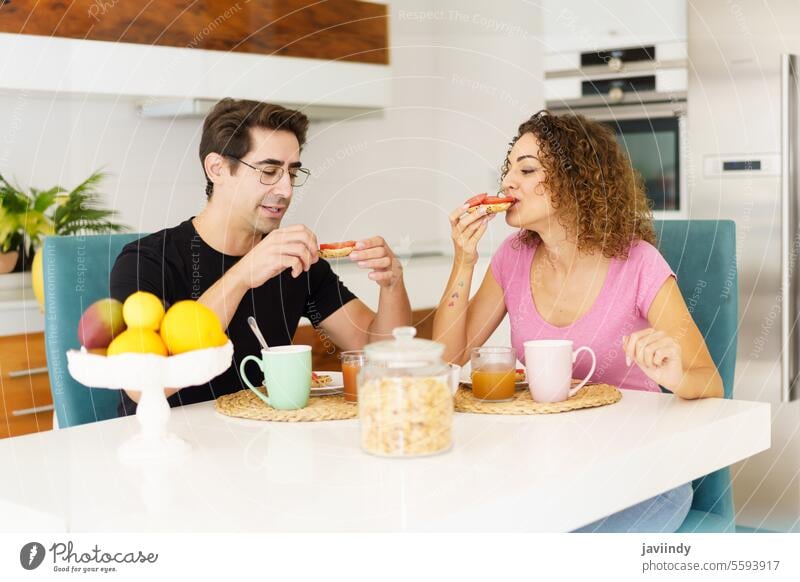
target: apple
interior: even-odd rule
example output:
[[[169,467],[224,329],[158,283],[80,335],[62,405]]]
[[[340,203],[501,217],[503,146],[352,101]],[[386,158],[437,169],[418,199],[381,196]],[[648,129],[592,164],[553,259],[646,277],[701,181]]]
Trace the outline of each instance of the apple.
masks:
[[[126,329],[123,317],[123,304],[118,300],[111,298],[106,298],[97,301],[88,307],[81,316],[78,325],[78,338],[82,346],[90,350],[98,348],[107,348],[113,339]]]

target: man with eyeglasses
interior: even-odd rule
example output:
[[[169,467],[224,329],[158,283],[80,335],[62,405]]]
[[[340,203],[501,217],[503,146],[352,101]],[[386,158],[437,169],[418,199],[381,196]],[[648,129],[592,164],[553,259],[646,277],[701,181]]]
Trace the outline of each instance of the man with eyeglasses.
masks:
[[[171,407],[205,401],[244,388],[238,373],[239,363],[246,355],[259,353],[260,346],[248,326],[247,317],[255,316],[269,346],[291,345],[300,317],[306,317],[343,350],[360,349],[367,343],[389,337],[394,326],[410,325],[411,311],[400,263],[380,236],[360,240],[348,258],[369,271],[368,277],[381,286],[377,312],[373,312],[343,285],[328,263],[318,256],[319,245],[314,233],[304,225],[281,226],[281,221],[292,200],[294,189],[302,186],[311,174],[299,161],[309,122],[304,114],[275,105],[253,101],[225,99],[218,103],[205,119],[200,146],[200,157],[206,178],[207,205],[196,217],[128,244],[119,255],[111,273],[111,295],[122,301],[137,290],[152,292],[164,300],[165,307],[184,299],[195,299],[215,310],[234,345],[234,363],[226,372],[205,385],[167,391]],[[121,395],[120,414],[134,414],[140,393],[125,390]]]

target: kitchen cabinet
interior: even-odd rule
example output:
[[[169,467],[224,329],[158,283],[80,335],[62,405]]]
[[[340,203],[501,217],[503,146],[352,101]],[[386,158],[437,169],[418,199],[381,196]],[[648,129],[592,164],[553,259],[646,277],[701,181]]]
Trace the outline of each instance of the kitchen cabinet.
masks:
[[[594,51],[599,49],[638,46],[687,40],[686,0],[662,0],[655,2],[638,4],[633,8],[630,0],[612,0],[588,2],[584,0],[545,0],[543,7],[545,42],[545,51],[549,53]]]
[[[353,0],[311,3],[306,0],[253,0],[233,3],[227,0],[161,0],[150,9],[134,2],[99,2],[95,0],[74,0],[66,4],[58,0],[20,1],[0,3],[0,32],[95,41],[130,43],[149,46],[164,46],[232,52],[388,64],[387,6],[375,3]]]
[[[52,399],[46,361],[44,338],[43,332],[0,337],[0,438],[15,436],[52,429]]]

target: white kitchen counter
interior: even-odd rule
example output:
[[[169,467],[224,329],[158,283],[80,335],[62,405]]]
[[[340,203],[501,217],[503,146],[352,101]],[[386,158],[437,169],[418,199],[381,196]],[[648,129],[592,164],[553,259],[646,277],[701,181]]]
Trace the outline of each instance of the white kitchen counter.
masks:
[[[454,415],[454,449],[442,455],[416,459],[382,459],[365,454],[359,449],[358,420],[309,423],[274,423],[233,419],[215,413],[212,402],[173,409],[169,429],[192,443],[193,453],[180,464],[167,467],[132,467],[121,464],[114,453],[121,442],[139,430],[135,418],[124,418],[0,441],[0,464],[5,472],[0,484],[0,531],[40,530],[85,532],[108,531],[332,531],[568,531],[770,447],[770,412],[768,404],[722,400],[684,401],[665,394],[624,391],[622,400],[614,405],[559,414],[531,416]]]

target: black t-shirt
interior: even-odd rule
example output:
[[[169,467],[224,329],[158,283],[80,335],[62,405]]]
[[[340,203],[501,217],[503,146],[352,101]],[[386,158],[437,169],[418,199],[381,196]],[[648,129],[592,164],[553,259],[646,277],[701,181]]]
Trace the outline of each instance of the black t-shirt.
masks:
[[[293,279],[290,268],[270,279],[262,286],[252,289],[244,295],[226,331],[234,346],[234,362],[228,370],[207,384],[182,389],[168,399],[171,407],[205,401],[246,388],[239,376],[239,364],[246,355],[259,355],[261,348],[246,321],[251,314],[256,318],[268,344],[272,346],[290,345],[301,317],[307,317],[315,326],[356,297],[344,285],[325,260],[321,259],[299,277]],[[220,253],[204,242],[195,229],[190,219],[173,228],[166,229],[144,237],[125,246],[112,268],[110,285],[112,297],[122,301],[137,290],[148,291],[163,299],[166,308],[180,300],[197,299],[241,258]],[[136,404],[123,391],[119,415],[135,414]],[[252,380],[256,379],[257,367],[253,365]]]

